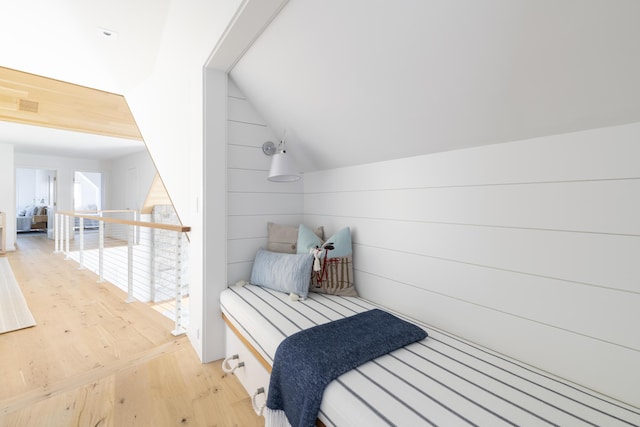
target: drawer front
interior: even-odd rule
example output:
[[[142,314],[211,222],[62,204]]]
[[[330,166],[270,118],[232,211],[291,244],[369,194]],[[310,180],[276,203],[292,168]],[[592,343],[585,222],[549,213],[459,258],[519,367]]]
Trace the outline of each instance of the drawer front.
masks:
[[[268,390],[270,374],[246,346],[240,340],[230,328],[225,325],[226,341],[226,353],[227,357],[238,353],[239,359],[229,361],[229,366],[234,367],[240,362],[244,362],[244,366],[235,369],[234,374],[239,380],[249,395],[253,396],[257,389],[264,388],[264,397],[257,397],[257,402],[263,402],[266,397]]]

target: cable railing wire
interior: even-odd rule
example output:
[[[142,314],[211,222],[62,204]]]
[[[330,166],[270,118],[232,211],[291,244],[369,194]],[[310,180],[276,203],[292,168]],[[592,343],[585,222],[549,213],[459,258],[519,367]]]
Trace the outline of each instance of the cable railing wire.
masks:
[[[65,254],[65,259],[77,262],[80,268],[90,270],[98,276],[98,282],[109,282],[126,292],[128,302],[139,301],[150,304],[153,308],[174,321],[176,327],[171,333],[178,335],[185,333],[188,323],[188,303],[189,289],[187,277],[188,240],[186,234],[190,228],[179,225],[173,206],[156,206],[151,214],[139,215],[137,211],[81,211],[56,213],[54,225],[54,240],[55,252]]]

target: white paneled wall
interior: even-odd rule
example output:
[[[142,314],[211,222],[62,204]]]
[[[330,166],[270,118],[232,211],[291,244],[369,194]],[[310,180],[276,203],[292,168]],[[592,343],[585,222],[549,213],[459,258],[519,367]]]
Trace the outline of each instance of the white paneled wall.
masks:
[[[0,143],[0,212],[5,212],[5,228],[3,231],[6,248],[11,251],[15,250],[16,222],[15,218],[16,212],[16,194],[14,156],[14,147],[12,144]]]
[[[640,210],[640,123],[365,165],[304,174],[304,222],[323,225],[329,234],[344,226],[352,227],[356,285],[361,296],[640,407]]]
[[[259,247],[267,247],[267,222],[296,225],[303,221],[303,185],[300,181],[293,183],[274,183],[267,180],[267,175],[271,159],[262,152],[262,144],[266,141],[278,142],[278,138],[240,92],[230,79],[229,81],[228,102],[228,180],[227,256],[228,268],[227,274],[229,283],[249,279],[254,256]]]

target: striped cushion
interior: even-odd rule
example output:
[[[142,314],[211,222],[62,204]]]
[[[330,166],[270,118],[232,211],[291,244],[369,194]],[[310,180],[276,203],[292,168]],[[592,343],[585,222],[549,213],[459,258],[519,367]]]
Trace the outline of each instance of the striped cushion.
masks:
[[[614,426],[640,425],[640,410],[433,327],[414,322],[428,330],[429,338],[378,358],[340,376],[326,387],[318,418],[328,427],[355,425],[378,426],[396,425],[407,426],[507,425],[530,426],[550,425],[577,426],[583,425]],[[277,347],[284,338],[303,329],[375,308],[381,308],[365,299],[313,293],[303,302],[290,303],[286,295],[272,290],[249,285],[241,288],[233,287],[223,292],[220,299],[222,311],[262,357],[271,364]]]

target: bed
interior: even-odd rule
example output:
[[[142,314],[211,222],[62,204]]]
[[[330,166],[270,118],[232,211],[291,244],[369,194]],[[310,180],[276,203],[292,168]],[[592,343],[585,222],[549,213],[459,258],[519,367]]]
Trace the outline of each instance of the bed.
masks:
[[[26,231],[30,231],[31,229],[32,222],[33,218],[30,216],[22,216],[18,215],[16,219],[16,227],[18,232]]]
[[[440,330],[394,313],[398,317],[411,321],[427,331],[427,338],[368,362],[342,375],[327,385],[317,419],[326,426],[436,426],[478,425],[483,426],[517,425],[522,426],[558,425],[565,426],[640,426],[640,410],[577,385]],[[231,286],[220,294],[220,303],[223,317],[227,325],[227,352],[240,352],[243,366],[233,368],[255,400],[260,393],[260,387],[268,391],[268,377],[278,345],[287,337],[301,330],[380,307],[360,297],[337,296],[311,292],[304,301],[292,301],[287,294],[273,289],[246,284],[242,286]]]
[[[48,221],[47,210],[47,206],[28,206],[19,211],[16,218],[16,231],[21,232],[36,230],[46,230]]]

